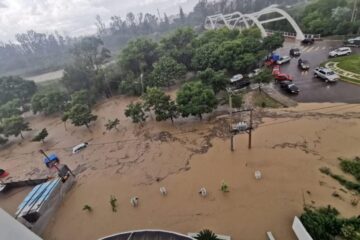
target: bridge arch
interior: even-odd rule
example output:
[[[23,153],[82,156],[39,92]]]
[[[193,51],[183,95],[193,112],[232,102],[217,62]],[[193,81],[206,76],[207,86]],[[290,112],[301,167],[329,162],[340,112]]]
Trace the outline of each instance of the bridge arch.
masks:
[[[300,28],[293,18],[285,11],[276,7],[276,4],[254,13],[247,14],[243,14],[239,12],[236,12],[224,15],[223,14],[219,14],[207,17],[205,23],[205,28],[215,29],[219,26],[225,26],[230,29],[235,29],[233,28],[239,27],[241,31],[244,28],[240,25],[244,25],[246,29],[254,25],[255,25],[259,28],[262,35],[264,38],[267,34],[263,25],[267,23],[283,20],[287,20],[296,32],[296,39],[303,40],[305,36]],[[264,15],[270,14],[273,13],[278,13],[281,17],[276,17],[263,20],[259,20],[260,17]]]

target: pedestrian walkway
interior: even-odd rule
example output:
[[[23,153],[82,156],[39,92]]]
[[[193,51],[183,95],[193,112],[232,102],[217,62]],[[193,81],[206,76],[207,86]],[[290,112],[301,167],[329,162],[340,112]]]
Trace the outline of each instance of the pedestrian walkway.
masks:
[[[304,53],[309,52],[323,51],[327,50],[330,51],[331,49],[331,47],[321,46],[301,46],[300,48],[301,52],[306,52]]]
[[[278,91],[276,90],[272,84],[269,85],[262,88],[263,92],[264,92],[270,97],[281,104],[287,107],[293,107],[297,105],[297,102],[282,94]]]
[[[338,66],[339,62],[333,62],[331,61],[327,63],[326,62],[325,67],[326,67],[333,70],[335,72],[339,75],[348,79],[350,79],[354,80],[360,84],[360,74],[358,74],[348,71],[344,70],[339,67]]]

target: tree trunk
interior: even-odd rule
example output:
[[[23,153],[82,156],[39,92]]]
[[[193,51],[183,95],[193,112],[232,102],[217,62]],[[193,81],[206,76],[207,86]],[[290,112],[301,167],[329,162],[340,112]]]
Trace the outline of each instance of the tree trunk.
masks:
[[[173,117],[170,117],[172,124],[173,125],[174,125],[174,121]]]
[[[64,121],[64,126],[66,132],[67,130],[66,121],[65,123]]]
[[[20,135],[23,140],[24,138],[22,134],[22,132],[20,132]]]
[[[203,118],[201,113],[199,113],[199,118],[201,122]]]

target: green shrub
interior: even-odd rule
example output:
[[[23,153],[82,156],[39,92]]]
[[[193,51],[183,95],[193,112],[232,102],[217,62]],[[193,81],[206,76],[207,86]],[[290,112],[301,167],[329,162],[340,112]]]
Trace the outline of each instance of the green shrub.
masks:
[[[234,108],[241,108],[241,107],[243,103],[243,96],[241,95],[233,95],[232,98],[232,103]]]
[[[358,157],[357,157],[352,160],[342,159],[339,160],[341,161],[340,164],[341,169],[346,173],[348,173],[352,175],[359,181],[360,181],[360,158]]]

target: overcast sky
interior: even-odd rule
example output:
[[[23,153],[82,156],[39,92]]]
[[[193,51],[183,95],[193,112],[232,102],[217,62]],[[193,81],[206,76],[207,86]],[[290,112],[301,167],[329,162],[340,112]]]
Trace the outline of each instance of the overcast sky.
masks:
[[[20,32],[24,32],[30,29],[41,32],[52,32],[56,30],[60,33],[72,36],[76,36],[94,32],[95,28],[94,24],[96,15],[99,14],[104,20],[108,20],[113,15],[125,16],[128,11],[139,12],[151,12],[156,13],[157,7],[162,12],[166,11],[170,14],[177,13],[180,4],[186,12],[190,11],[198,0],[0,0],[0,41],[14,40],[14,35]]]

